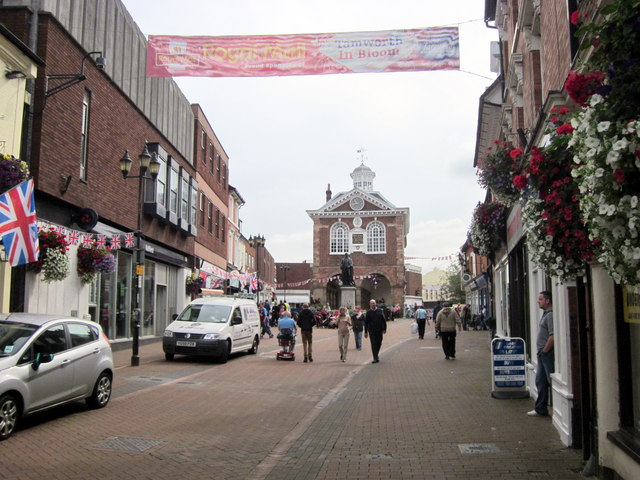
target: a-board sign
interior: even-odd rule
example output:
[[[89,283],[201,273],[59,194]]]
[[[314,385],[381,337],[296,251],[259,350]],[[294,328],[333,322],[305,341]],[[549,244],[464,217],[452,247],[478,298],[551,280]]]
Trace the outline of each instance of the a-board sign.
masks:
[[[524,340],[520,338],[503,337],[505,338],[494,338],[491,345],[492,381],[492,397],[497,398],[526,398],[530,396],[526,385],[526,348]]]

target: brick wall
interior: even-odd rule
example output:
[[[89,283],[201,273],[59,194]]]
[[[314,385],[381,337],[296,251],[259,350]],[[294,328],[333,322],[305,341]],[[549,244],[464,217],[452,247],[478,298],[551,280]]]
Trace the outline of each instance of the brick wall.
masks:
[[[144,142],[158,142],[191,176],[195,176],[195,170],[173,147],[111,80],[88,59],[85,63],[85,80],[51,96],[44,102],[45,75],[79,73],[84,55],[83,51],[54,18],[42,13],[39,19],[39,35],[37,52],[46,61],[46,67],[40,69],[36,85],[32,164],[32,170],[38,191],[58,199],[62,205],[94,209],[102,220],[128,231],[136,230],[138,209],[138,180],[123,179],[117,163],[127,149],[134,162],[130,175],[138,175],[138,155],[144,147]],[[177,229],[154,217],[144,216],[143,231],[150,239],[186,253],[192,253],[194,240]],[[86,180],[80,180],[82,107],[85,90],[90,92],[90,118]],[[72,175],[67,192],[60,192],[61,175]]]

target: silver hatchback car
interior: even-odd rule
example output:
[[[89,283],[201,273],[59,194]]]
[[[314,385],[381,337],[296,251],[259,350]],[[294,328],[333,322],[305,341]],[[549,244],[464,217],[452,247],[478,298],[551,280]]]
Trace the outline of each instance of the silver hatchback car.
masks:
[[[15,430],[20,417],[73,401],[84,399],[90,407],[99,408],[106,406],[111,396],[114,366],[110,344],[99,325],[90,321],[59,315],[20,313],[0,314],[0,441],[9,438]]]

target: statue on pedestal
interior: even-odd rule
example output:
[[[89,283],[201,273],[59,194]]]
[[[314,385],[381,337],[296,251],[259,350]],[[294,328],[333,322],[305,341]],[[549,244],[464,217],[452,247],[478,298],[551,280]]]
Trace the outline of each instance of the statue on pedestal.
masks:
[[[350,286],[354,285],[353,270],[353,263],[351,258],[350,258],[348,253],[346,253],[341,261],[341,279],[343,286]]]

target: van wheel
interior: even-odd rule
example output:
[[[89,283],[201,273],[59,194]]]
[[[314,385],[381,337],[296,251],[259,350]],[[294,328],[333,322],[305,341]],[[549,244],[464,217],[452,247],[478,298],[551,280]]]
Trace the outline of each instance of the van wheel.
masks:
[[[173,361],[174,359],[174,354],[172,353],[165,353],[165,360],[168,361]]]
[[[227,341],[227,347],[225,351],[219,356],[218,361],[222,364],[227,363],[230,353],[231,349],[231,345],[230,341]]]
[[[4,394],[0,399],[0,440],[4,440],[8,438],[12,435],[16,428],[19,416],[19,405],[15,396],[11,394]]]
[[[257,335],[254,338],[252,346],[248,351],[249,354],[256,354],[258,350],[259,343],[259,339]]]

